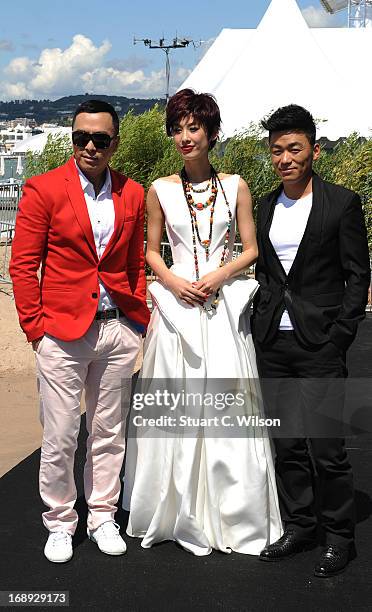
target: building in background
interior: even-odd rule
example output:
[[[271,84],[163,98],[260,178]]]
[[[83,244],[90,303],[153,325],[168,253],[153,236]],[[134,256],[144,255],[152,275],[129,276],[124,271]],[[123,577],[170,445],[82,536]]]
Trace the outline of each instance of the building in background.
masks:
[[[17,138],[13,141],[13,146],[7,150],[0,151],[0,184],[9,183],[21,183],[24,179],[26,168],[26,155],[28,151],[35,153],[41,153],[45,146],[49,135],[71,135],[71,127],[58,126],[55,124],[43,124],[32,131],[28,126],[22,134],[26,136],[23,138]],[[17,136],[20,133],[16,132]]]

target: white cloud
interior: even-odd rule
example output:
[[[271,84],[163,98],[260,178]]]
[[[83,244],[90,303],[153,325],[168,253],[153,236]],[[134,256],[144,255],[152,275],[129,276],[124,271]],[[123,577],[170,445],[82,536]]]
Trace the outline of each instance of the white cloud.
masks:
[[[82,35],[75,35],[71,46],[64,51],[58,48],[52,49],[44,49],[41,53],[38,64],[35,70],[35,75],[30,84],[35,91],[41,91],[47,94],[52,93],[56,87],[60,87],[72,83],[74,79],[79,79],[81,74],[101,63],[104,57],[111,48],[111,44],[107,41],[103,42],[100,47],[96,48],[90,39]]]
[[[139,70],[132,72],[121,70],[111,67],[100,67],[84,73],[81,78],[84,85],[84,89],[88,91],[93,91],[97,93],[111,93],[124,95],[124,91],[129,91],[133,89],[137,90],[143,88],[145,84],[146,78],[143,71]]]
[[[15,83],[0,83],[0,86],[3,92],[3,98],[11,100],[18,99],[23,99],[32,98],[30,92],[25,84],[21,82]]]
[[[100,67],[84,74],[82,78],[84,85],[83,90],[101,94],[111,94],[146,97],[159,97],[164,95],[165,91],[165,70],[153,71],[147,75],[141,70],[131,72],[115,69],[111,67]],[[184,81],[191,71],[182,67],[176,70],[171,71],[171,82],[173,91]]]
[[[304,17],[309,27],[317,28],[328,27],[343,27],[339,15],[332,15],[326,12],[323,7],[315,7],[311,5],[302,10],[303,17]]]
[[[60,96],[88,91],[93,93],[126,95],[143,97],[155,97],[164,95],[165,82],[164,70],[154,71],[147,74],[141,69],[134,69],[133,63],[129,61],[125,70],[125,59],[119,64],[113,59],[112,66],[106,57],[111,48],[110,41],[105,41],[99,46],[95,46],[91,39],[81,34],[77,34],[73,37],[71,45],[63,50],[59,48],[47,48],[41,51],[39,58],[35,61],[25,56],[14,58],[3,70],[4,81],[0,83],[0,88],[5,99],[24,98],[56,98]],[[171,74],[172,89],[176,89],[188,75],[190,71],[182,67],[173,70]]]
[[[32,71],[35,63],[26,57],[19,57],[12,60],[4,70],[5,74],[12,80],[15,80],[21,77],[25,77],[30,74],[30,71]]]

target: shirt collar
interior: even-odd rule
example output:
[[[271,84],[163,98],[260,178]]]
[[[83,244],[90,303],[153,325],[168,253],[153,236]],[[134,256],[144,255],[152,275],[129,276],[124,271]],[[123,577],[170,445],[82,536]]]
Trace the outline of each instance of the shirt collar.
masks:
[[[74,160],[78,173],[81,185],[84,192],[94,190],[93,184],[88,180],[77,164],[76,160]],[[111,174],[108,167],[106,170],[106,176],[105,181],[98,195],[102,194],[107,193],[111,195],[112,191],[112,185]]]

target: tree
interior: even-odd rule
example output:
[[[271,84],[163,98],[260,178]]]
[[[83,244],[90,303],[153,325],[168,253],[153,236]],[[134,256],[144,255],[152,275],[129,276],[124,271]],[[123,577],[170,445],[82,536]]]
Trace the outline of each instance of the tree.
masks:
[[[28,151],[26,154],[26,178],[49,171],[62,165],[68,160],[72,153],[72,147],[70,139],[67,135],[57,134],[53,135],[49,133],[46,144],[42,152],[36,152]]]
[[[120,122],[120,142],[111,164],[113,168],[128,175],[148,189],[152,181],[159,177],[179,172],[182,166],[182,162],[171,139],[167,137],[165,129],[165,114],[162,108],[157,106],[137,116],[130,110]],[[322,149],[321,154],[314,167],[321,177],[332,182],[340,184],[357,192],[362,198],[368,233],[369,245],[372,253],[372,140],[361,139],[357,134],[353,134],[341,141],[330,151]],[[252,125],[247,130],[223,143],[218,143],[211,153],[211,161],[218,171],[240,174],[248,183],[255,203],[266,193],[272,190],[279,182],[273,170],[267,145],[258,126]],[[27,176],[41,173],[58,166],[65,162],[71,154],[71,143],[67,136],[48,136],[47,143],[42,153],[27,153]]]
[[[332,151],[328,152],[323,150],[320,157],[315,165],[315,169],[324,179],[341,185],[354,191],[359,194],[362,200],[367,229],[370,252],[372,253],[372,139],[367,140],[360,138],[358,134],[354,133],[344,140],[340,141]]]
[[[133,111],[129,111],[120,122],[120,143],[117,151],[112,160],[112,167],[117,170],[126,174],[143,185],[147,190],[152,181],[159,177],[179,171],[182,165],[176,152],[172,141],[167,137],[164,125],[164,112],[156,105],[152,109],[139,115],[134,115]]]
[[[249,186],[255,204],[264,194],[272,190],[279,182],[273,170],[271,162],[268,148],[263,138],[261,129],[252,124],[247,130],[228,140],[221,157],[216,163],[220,170],[227,173],[238,174],[246,181]],[[215,152],[218,153],[219,149]]]

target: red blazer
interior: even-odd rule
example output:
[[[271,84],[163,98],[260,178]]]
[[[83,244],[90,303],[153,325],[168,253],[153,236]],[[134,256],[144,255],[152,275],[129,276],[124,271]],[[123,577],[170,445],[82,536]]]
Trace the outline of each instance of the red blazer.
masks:
[[[115,224],[113,234],[100,260],[97,255],[89,215],[74,160],[72,157],[64,166],[30,179],[25,183],[17,217],[10,267],[10,272],[13,282],[15,301],[21,326],[30,342],[46,333],[65,341],[71,341],[82,337],[90,326],[96,313],[99,299],[98,278],[102,281],[117,305],[129,319],[146,326],[150,317],[146,302],[146,284],[143,247],[144,231],[144,190],[140,185],[121,174],[111,170],[113,200],[115,211]],[[40,282],[37,274],[41,263]]]

